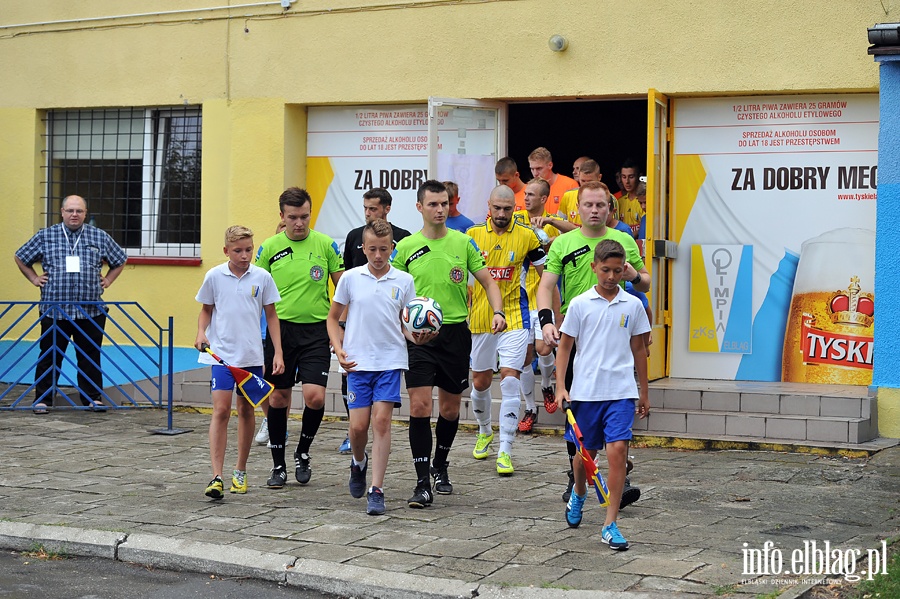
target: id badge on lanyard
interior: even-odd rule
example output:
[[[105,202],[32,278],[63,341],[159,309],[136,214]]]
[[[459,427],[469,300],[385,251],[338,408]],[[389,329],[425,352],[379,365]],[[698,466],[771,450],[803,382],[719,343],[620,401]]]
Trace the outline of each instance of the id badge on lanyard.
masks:
[[[80,264],[80,257],[76,255],[70,255],[66,257],[66,273],[81,273]]]
[[[78,244],[83,233],[83,230],[71,248],[72,255],[66,255],[66,273],[81,273],[80,262],[80,257],[75,253]],[[63,232],[66,237],[67,246],[69,239],[64,227]]]

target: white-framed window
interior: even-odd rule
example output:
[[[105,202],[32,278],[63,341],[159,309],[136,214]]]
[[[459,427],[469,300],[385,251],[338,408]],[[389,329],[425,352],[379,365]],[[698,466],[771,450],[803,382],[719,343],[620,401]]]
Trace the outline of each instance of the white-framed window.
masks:
[[[200,218],[202,115],[199,106],[178,107],[51,110],[46,115],[45,173],[47,225],[59,222],[60,201],[65,197],[74,194],[84,197],[88,204],[88,222],[105,230],[132,256],[173,257],[200,257]]]

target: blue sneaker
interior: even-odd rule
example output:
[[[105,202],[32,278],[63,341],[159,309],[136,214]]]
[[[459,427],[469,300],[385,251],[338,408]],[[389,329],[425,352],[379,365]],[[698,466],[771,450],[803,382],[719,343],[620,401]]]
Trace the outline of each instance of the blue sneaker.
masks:
[[[341,444],[339,448],[339,453],[345,455],[351,453],[351,448],[350,441],[348,435]]]
[[[383,493],[381,489],[373,486],[367,493],[367,515],[381,515],[385,513],[385,502]]]
[[[366,493],[366,475],[368,464],[368,456],[366,452],[366,459],[365,464],[361,467],[354,463],[353,459],[351,459],[349,486],[351,496],[355,498],[362,498]]]
[[[583,516],[582,513],[584,503],[586,498],[586,494],[580,496],[573,491],[568,501],[565,513],[567,523],[571,528],[576,528],[580,525]]]
[[[629,548],[628,542],[622,535],[618,529],[617,524],[614,522],[606,526],[601,529],[601,536],[604,543],[608,544],[611,549],[619,551],[623,551]]]

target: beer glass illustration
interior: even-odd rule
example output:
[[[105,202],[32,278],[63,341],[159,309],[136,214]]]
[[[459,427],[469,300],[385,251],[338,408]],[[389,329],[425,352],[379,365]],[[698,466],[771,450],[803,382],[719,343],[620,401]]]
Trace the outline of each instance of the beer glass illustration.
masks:
[[[875,232],[867,229],[839,228],[822,234],[803,243],[794,283],[783,353],[782,380],[788,382],[870,385],[872,378],[874,311]]]

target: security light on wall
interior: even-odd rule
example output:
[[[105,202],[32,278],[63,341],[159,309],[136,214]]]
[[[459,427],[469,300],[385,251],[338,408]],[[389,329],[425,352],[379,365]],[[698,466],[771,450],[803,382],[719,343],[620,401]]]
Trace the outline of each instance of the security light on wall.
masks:
[[[869,43],[875,46],[900,46],[900,24],[896,23],[885,23],[881,24],[877,24],[873,27],[868,28],[868,39]]]
[[[549,38],[548,44],[551,50],[555,52],[562,52],[566,50],[568,46],[568,42],[567,38],[563,36],[558,34],[554,34]]]

